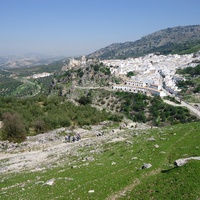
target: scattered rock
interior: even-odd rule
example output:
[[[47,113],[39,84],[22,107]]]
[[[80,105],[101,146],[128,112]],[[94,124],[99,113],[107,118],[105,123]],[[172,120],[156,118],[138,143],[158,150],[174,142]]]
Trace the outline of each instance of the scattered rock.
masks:
[[[88,193],[94,193],[94,190],[89,190]]]
[[[63,143],[63,141],[68,132],[68,128],[63,128],[52,131],[34,136],[28,136],[25,142],[19,143],[14,143],[7,141],[0,141],[0,150],[2,166],[0,168],[0,173],[13,172],[18,172],[22,170],[28,170],[32,172],[40,171],[45,172],[48,168],[52,168],[61,163],[66,161],[68,159],[68,155],[71,156],[76,156],[80,160],[86,161],[81,166],[87,165],[96,159],[90,155],[92,154],[99,153],[103,153],[104,149],[100,146],[103,144],[102,141],[107,143],[112,142],[119,142],[124,141],[128,145],[132,145],[131,141],[124,136],[126,135],[121,136],[119,135],[120,129],[113,129],[114,134],[108,134],[113,130],[107,129],[102,129],[103,125],[95,125],[93,126],[84,128],[77,128],[74,130],[78,133],[81,133],[82,137],[81,143]],[[94,147],[86,158],[84,154],[80,154],[77,150],[80,147],[84,148],[86,146],[90,146]],[[105,136],[98,138],[94,137],[94,133],[105,131]],[[77,167],[75,162],[70,163],[70,160],[68,163],[69,168],[80,168],[79,164]],[[138,124],[137,129],[146,130],[147,126],[143,124]],[[46,184],[49,185],[54,184],[54,179],[44,183],[40,182],[44,185]],[[129,137],[135,133],[133,132],[129,133]],[[138,142],[134,141],[133,144]],[[138,133],[135,134],[139,135]]]
[[[44,181],[39,181],[35,182],[36,186],[38,184],[44,184]]]
[[[70,180],[71,181],[75,179],[71,178],[65,177],[65,180]]]
[[[88,166],[90,164],[87,162],[83,164],[81,165],[83,166]]]
[[[188,162],[184,159],[179,159],[175,161],[174,164],[176,167],[179,167],[184,165]]]
[[[96,160],[92,157],[86,157],[82,160],[85,161],[93,161]]]
[[[55,179],[54,178],[49,180],[44,184],[49,185],[53,185],[55,181]]]
[[[155,148],[159,148],[159,145],[155,144],[154,146]]]
[[[96,134],[97,137],[105,135],[104,134],[104,132],[102,131],[98,131]]]
[[[147,141],[155,141],[154,137],[150,137],[152,138],[148,138]]]
[[[132,160],[137,160],[139,158],[137,157],[132,157]]]
[[[124,142],[127,144],[133,144],[133,142],[132,141],[128,141],[128,140]]]
[[[177,168],[178,167],[185,165],[188,161],[193,160],[200,160],[200,156],[198,157],[194,157],[184,158],[176,160],[175,160],[174,164]]]
[[[143,163],[142,169],[147,169],[152,167],[153,166],[149,163],[145,163],[144,165]]]
[[[167,152],[162,151],[159,153],[165,154]]]

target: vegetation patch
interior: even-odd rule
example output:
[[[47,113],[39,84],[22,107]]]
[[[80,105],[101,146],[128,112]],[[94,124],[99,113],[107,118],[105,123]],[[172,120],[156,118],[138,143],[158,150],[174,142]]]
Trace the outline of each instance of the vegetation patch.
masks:
[[[130,119],[137,122],[146,122],[152,125],[160,126],[172,124],[183,123],[199,120],[194,116],[190,115],[189,111],[185,108],[181,107],[175,107],[171,105],[169,105],[163,102],[163,101],[159,96],[149,97],[145,95],[141,94],[137,94],[125,92],[117,92],[116,94],[119,98],[121,102],[121,112],[123,113]]]
[[[82,105],[76,105],[68,101],[62,97],[56,97],[54,96],[49,98],[44,95],[33,98],[21,99],[17,99],[13,97],[0,97],[0,120],[4,120],[5,113],[7,113],[11,118],[14,117],[15,113],[21,117],[16,121],[12,121],[14,129],[11,129],[12,134],[8,133],[10,129],[6,129],[1,131],[2,139],[7,139],[11,140],[10,136],[13,134],[13,139],[18,135],[17,133],[19,130],[14,131],[20,123],[25,127],[26,135],[30,133],[34,135],[33,130],[37,133],[43,132],[57,128],[63,127],[67,127],[71,125],[76,125],[80,126],[97,124],[103,121],[107,120],[120,121],[123,117],[117,114],[112,114],[104,110],[100,111],[89,105],[85,103],[87,102],[83,98],[79,99]],[[12,127],[9,125],[10,128]]]
[[[182,75],[184,78],[184,79],[177,82],[177,85],[181,90],[180,94],[185,97],[185,95],[190,95],[195,94],[200,92],[200,65],[195,66],[197,67],[188,67],[184,69],[181,69],[177,70],[177,73]]]

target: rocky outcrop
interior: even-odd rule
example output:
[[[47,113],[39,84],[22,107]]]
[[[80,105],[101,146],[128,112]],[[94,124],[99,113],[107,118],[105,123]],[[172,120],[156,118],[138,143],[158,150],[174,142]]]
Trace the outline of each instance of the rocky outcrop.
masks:
[[[179,159],[174,162],[174,164],[176,167],[180,167],[186,164],[188,161],[193,160],[200,160],[200,156],[198,157],[192,157]]]
[[[6,141],[0,141],[0,152],[13,153],[15,153],[27,151],[31,151],[39,148],[39,149],[45,146],[45,145],[49,145],[50,142],[61,141],[63,141],[64,137],[65,136],[59,135],[60,132],[65,131],[65,128],[61,128],[51,131],[50,131],[47,133],[39,134],[35,136],[27,137],[27,140],[21,143],[17,143]]]

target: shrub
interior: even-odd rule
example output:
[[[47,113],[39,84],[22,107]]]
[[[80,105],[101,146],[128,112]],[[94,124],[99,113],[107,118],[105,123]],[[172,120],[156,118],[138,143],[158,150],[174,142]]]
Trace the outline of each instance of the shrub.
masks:
[[[135,75],[133,71],[129,71],[126,76],[130,78],[131,77]]]
[[[34,125],[34,129],[36,133],[40,133],[45,131],[46,130],[46,126],[43,120],[38,120],[34,123],[33,127]]]
[[[85,105],[93,103],[92,102],[92,101],[91,97],[86,96],[82,96],[78,101],[80,104]]]
[[[3,131],[2,129],[3,135],[3,139],[15,142],[21,142],[25,140],[26,138],[26,134],[25,127],[19,114],[17,113],[13,113],[7,112],[5,113],[4,113],[2,117],[3,119]]]

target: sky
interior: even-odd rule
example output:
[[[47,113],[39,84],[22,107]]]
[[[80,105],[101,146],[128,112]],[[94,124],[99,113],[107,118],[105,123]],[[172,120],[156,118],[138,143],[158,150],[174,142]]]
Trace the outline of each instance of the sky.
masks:
[[[177,26],[196,25],[200,25],[200,0],[0,0],[0,55],[19,55],[31,53],[38,53],[46,55],[67,56],[73,56],[86,55],[114,43],[131,41],[135,41],[144,36],[163,29]]]

